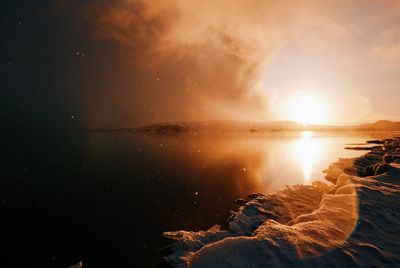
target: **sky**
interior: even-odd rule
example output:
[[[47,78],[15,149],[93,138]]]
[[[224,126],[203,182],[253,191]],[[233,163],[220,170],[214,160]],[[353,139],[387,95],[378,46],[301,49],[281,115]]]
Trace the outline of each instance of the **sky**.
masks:
[[[324,106],[325,119],[320,123],[333,124],[355,124],[383,119],[400,120],[400,107],[397,103],[400,97],[400,3],[396,1],[320,1],[316,0],[292,1],[245,0],[231,1],[189,1],[171,0],[159,1],[127,0],[93,1],[56,0],[52,1],[17,1],[2,4],[2,25],[4,29],[1,57],[2,86],[0,118],[13,124],[64,126],[76,121],[83,126],[105,126],[140,125],[164,121],[194,121],[219,119],[261,121],[291,120],[296,97],[311,96],[319,100],[318,105]]]

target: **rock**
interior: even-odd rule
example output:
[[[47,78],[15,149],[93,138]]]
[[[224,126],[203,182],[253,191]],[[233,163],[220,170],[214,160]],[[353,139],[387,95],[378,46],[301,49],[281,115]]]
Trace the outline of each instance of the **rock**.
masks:
[[[370,144],[384,144],[385,142],[386,141],[378,140],[368,140],[367,143]]]
[[[380,175],[384,173],[385,173],[391,169],[393,169],[393,167],[391,165],[387,164],[378,164],[374,166],[374,175]]]
[[[394,160],[392,155],[386,154],[383,156],[383,162],[386,163],[390,163],[394,161],[392,160]]]
[[[391,163],[398,159],[400,159],[400,154],[385,154],[383,157],[383,162],[387,163]]]
[[[263,196],[263,194],[259,193],[251,193],[253,194],[249,194],[248,197],[248,198],[253,199],[257,198],[258,197]]]
[[[365,173],[362,175],[367,176],[373,176],[375,174],[374,171],[374,166],[376,165],[372,165],[365,167],[363,172]]]
[[[345,147],[346,150],[358,150],[356,151],[364,150],[368,151],[369,150],[374,150],[379,149],[382,147],[380,146],[352,146],[354,147],[350,146]]]
[[[241,198],[236,198],[234,202],[239,205],[243,205],[242,206],[246,204],[248,202],[246,200]]]

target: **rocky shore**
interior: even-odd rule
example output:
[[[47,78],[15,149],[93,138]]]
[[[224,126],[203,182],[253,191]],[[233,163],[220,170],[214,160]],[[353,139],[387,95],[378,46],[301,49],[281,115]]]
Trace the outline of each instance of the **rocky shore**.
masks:
[[[311,185],[301,185],[289,186],[285,189],[271,194],[254,194],[236,201],[241,207],[231,215],[228,230],[221,230],[220,226],[216,225],[205,231],[183,231],[165,232],[163,236],[176,240],[171,253],[164,259],[173,267],[309,267],[317,266],[322,267],[391,267],[400,266],[400,137],[368,142],[373,145],[368,153],[361,157],[353,159],[342,159],[330,165],[325,172],[328,183],[315,182]]]

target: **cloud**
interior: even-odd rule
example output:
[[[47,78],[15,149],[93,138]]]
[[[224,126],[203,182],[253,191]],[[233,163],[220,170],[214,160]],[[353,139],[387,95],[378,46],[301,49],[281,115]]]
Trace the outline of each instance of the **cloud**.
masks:
[[[276,1],[256,0],[220,1],[202,0],[183,1],[175,0],[156,1],[136,0],[113,0],[109,1],[90,1],[86,4],[77,4],[86,22],[91,28],[91,38],[96,42],[109,44],[118,62],[118,69],[125,73],[131,70],[131,75],[126,75],[124,84],[132,84],[132,88],[122,91],[114,90],[121,107],[131,107],[114,113],[132,113],[149,121],[214,119],[271,120],[278,111],[271,113],[271,103],[270,94],[272,90],[282,91],[282,96],[300,88],[305,80],[330,90],[351,90],[364,87],[362,79],[366,74],[377,72],[377,58],[388,63],[398,51],[398,39],[381,33],[388,26],[381,23],[386,20],[386,24],[397,24],[395,12],[386,13],[396,6],[395,2],[366,3],[362,1]],[[275,84],[266,84],[264,80],[267,76],[280,77]],[[356,85],[351,88],[339,88],[347,85],[349,80]],[[354,92],[361,98],[368,94]]]
[[[282,34],[276,21],[268,17],[269,12],[272,18],[278,5],[271,1],[181,1],[170,0],[161,2],[122,0],[86,6],[86,19],[93,25],[93,37],[98,40],[118,42],[124,58],[146,70],[144,77],[162,76],[165,88],[175,94],[175,98],[182,99],[182,103],[191,102],[190,107],[182,107],[192,113],[194,117],[207,114],[217,117],[230,117],[234,114],[242,117],[259,115],[265,112],[263,98],[255,89],[260,75],[268,61],[269,55],[276,49]],[[168,100],[178,105],[174,99]]]

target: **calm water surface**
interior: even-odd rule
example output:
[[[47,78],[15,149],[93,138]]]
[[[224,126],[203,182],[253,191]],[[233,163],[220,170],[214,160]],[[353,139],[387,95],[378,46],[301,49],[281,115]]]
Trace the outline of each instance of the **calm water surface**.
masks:
[[[184,229],[191,230],[206,229],[215,224],[225,224],[229,210],[238,208],[233,202],[235,198],[258,192],[272,192],[289,185],[301,183],[310,184],[313,180],[323,180],[322,170],[340,157],[356,157],[365,152],[343,150],[345,144],[365,142],[368,136],[301,132],[303,133],[241,134],[233,136],[211,135],[168,137],[158,137],[125,133],[86,133],[77,135],[72,143],[63,140],[37,145],[33,148],[24,149],[14,154],[13,169],[2,188],[2,214],[5,222],[3,237],[6,243],[7,261],[21,266],[42,263],[44,267],[63,267],[82,259],[86,267],[156,267],[167,250],[162,249],[171,242],[161,237],[162,231]]]

